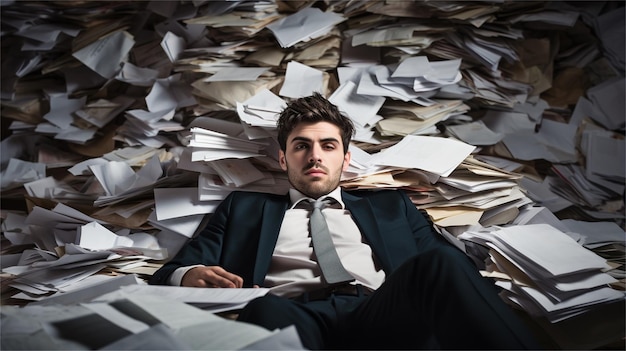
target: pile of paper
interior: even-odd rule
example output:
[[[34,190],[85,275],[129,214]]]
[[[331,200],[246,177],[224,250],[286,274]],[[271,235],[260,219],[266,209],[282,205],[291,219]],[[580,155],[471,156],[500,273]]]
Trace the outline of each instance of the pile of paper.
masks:
[[[75,277],[88,278],[91,273],[140,270],[147,275],[154,266],[145,259],[109,258],[109,250],[125,248],[133,234],[151,234],[170,258],[193,235],[229,192],[236,190],[286,193],[289,184],[277,161],[276,119],[289,100],[321,92],[354,122],[356,131],[351,146],[352,160],[340,183],[347,189],[397,188],[406,190],[417,207],[428,212],[437,230],[457,246],[470,250],[457,238],[461,233],[500,226],[550,223],[611,263],[609,274],[623,281],[624,231],[624,91],[623,40],[624,8],[610,2],[337,1],[232,1],[72,2],[6,2],[2,4],[3,41],[1,102],[3,131],[2,149],[3,249],[2,270],[7,277],[34,262],[79,259],[63,248],[81,250],[78,237],[95,229],[115,247],[97,248],[103,270],[90,256]],[[569,218],[588,223],[613,223],[611,240],[590,239],[599,229],[588,224],[570,230],[559,220]],[[79,222],[55,214],[42,223],[29,214],[55,212],[61,204],[81,213]]]
[[[603,271],[610,269],[605,259],[584,248],[563,232],[547,224],[535,224],[499,228],[491,231],[469,231],[460,235],[459,239],[477,242],[489,247],[490,258],[493,263],[491,269],[492,276],[498,277],[494,272],[509,278],[495,283],[504,288],[504,297],[533,315],[545,317],[553,323],[584,313],[600,305],[623,300],[626,296],[623,292],[609,287],[618,281]]]
[[[426,211],[437,226],[441,228],[480,225],[485,227],[510,223],[518,216],[520,208],[532,204],[532,200],[528,198],[518,183],[523,175],[500,168],[479,160],[470,154],[475,147],[455,140],[422,136],[407,136],[399,143],[373,156],[363,152],[355,146],[351,149],[354,157],[342,183],[345,188],[363,189],[389,187],[405,189],[416,206]]]
[[[13,298],[35,301],[43,299],[58,292],[62,291],[94,274],[107,268],[118,271],[147,265],[149,260],[162,260],[167,258],[167,250],[161,248],[156,237],[150,233],[136,232],[131,233],[129,229],[123,229],[116,233],[111,231],[111,225],[86,216],[79,211],[62,204],[58,204],[51,210],[35,206],[25,219],[16,214],[11,214],[3,224],[3,231],[12,241],[22,244],[35,244],[36,248],[26,249],[22,252],[3,256],[4,272],[13,275],[8,285],[20,291]],[[27,232],[18,232],[25,225],[31,230]]]
[[[95,349],[110,350],[182,350],[222,349],[239,350],[270,349],[283,350],[304,350],[294,326],[273,332],[251,324],[229,320],[174,299],[169,299],[153,294],[137,293],[122,298],[102,300],[80,304],[16,307],[4,306],[2,312],[3,320],[2,337],[3,347],[14,350],[55,349],[91,350]]]
[[[624,242],[624,230],[613,222],[588,222],[571,219],[565,219],[561,221],[564,227],[564,231],[584,247],[594,252],[605,259],[614,268],[607,272],[617,279],[625,280],[626,276],[626,246]]]
[[[479,224],[485,227],[509,223],[519,215],[519,209],[532,203],[517,183],[521,175],[499,169],[481,161],[469,157],[447,177],[442,177],[433,187],[441,199],[437,201],[431,201],[419,206],[425,209],[437,224],[443,227],[449,227],[457,225],[470,225]],[[473,215],[474,220],[470,219]]]
[[[573,206],[585,212],[587,216],[601,220],[609,218],[624,218],[623,213],[616,213],[615,208],[621,206],[620,194],[623,194],[626,175],[626,163],[624,155],[626,148],[624,141],[617,131],[621,126],[614,124],[614,129],[606,129],[599,125],[606,123],[605,116],[615,117],[624,112],[624,107],[614,102],[593,102],[587,98],[596,95],[600,88],[623,92],[623,78],[621,82],[613,80],[591,88],[584,97],[578,99],[572,117],[568,124],[546,120],[542,121],[538,134],[529,130],[533,127],[520,119],[517,130],[520,136],[506,135],[503,141],[509,151],[522,160],[531,160],[542,159],[552,161],[551,169],[540,182],[530,179],[524,179],[521,183],[524,188],[528,189],[530,197],[538,203],[544,204],[554,212]],[[532,136],[533,143],[520,139],[523,135]],[[548,200],[556,195],[560,201],[553,203]],[[586,122],[586,115],[598,123]],[[573,162],[580,157],[585,159],[584,163]],[[602,109],[611,109],[610,113],[604,113]],[[527,127],[521,127],[524,122]]]

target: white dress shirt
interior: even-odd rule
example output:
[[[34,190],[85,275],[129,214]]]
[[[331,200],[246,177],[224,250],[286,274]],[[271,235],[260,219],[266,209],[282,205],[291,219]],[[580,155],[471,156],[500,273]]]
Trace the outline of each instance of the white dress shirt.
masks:
[[[307,207],[298,206],[301,201],[308,198],[297,190],[291,188],[289,193],[292,206],[286,211],[273,254],[271,264],[263,286],[270,288],[274,294],[289,297],[298,295],[306,291],[324,287],[321,275],[321,271],[315,259],[312,246],[308,221],[311,210]],[[372,289],[377,289],[385,279],[385,272],[375,265],[373,254],[369,245],[363,242],[363,238],[349,211],[345,207],[341,197],[341,189],[337,188],[327,196],[337,201],[334,205],[324,208],[322,212],[327,222],[329,230],[339,256],[345,268],[355,279],[355,283],[360,283]],[[171,276],[170,285],[180,285],[184,274],[190,269],[199,265],[178,268]]]
[[[308,207],[302,208],[297,205],[307,197],[295,189],[290,189],[289,193],[292,205],[286,212],[279,234],[268,273],[265,280],[265,286],[271,288],[274,294],[286,296],[294,296],[313,289],[324,287],[321,276],[321,271],[315,259],[312,246],[308,221],[311,211]],[[377,289],[385,279],[385,273],[375,265],[373,256],[370,246],[363,242],[363,238],[349,211],[345,209],[341,196],[341,190],[338,188],[326,196],[335,199],[337,203],[322,210],[338,254],[345,268],[355,279],[355,283],[360,283],[372,289]]]

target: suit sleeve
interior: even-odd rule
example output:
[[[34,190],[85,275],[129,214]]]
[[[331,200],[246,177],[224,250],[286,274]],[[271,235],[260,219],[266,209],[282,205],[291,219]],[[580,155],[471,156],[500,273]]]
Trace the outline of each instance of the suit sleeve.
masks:
[[[149,284],[158,285],[167,285],[169,276],[177,269],[182,267],[201,264],[202,265],[220,265],[222,248],[226,231],[227,223],[232,203],[233,193],[231,193],[218,207],[215,212],[211,217],[206,227],[194,238],[182,247],[178,253],[169,261],[156,271],[149,280]]]
[[[417,245],[417,249],[419,253],[441,246],[451,246],[451,244],[443,237],[434,230],[432,222],[428,215],[419,210],[406,194],[404,191],[398,191],[404,204],[405,212],[407,220],[411,228],[414,239]]]

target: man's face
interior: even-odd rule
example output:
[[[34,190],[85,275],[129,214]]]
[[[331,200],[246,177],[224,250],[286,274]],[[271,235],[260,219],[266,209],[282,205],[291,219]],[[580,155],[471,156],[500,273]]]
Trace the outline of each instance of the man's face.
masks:
[[[282,169],[286,171],[290,182],[293,187],[309,197],[316,198],[327,194],[336,188],[339,184],[342,172],[348,168],[350,160],[350,151],[344,155],[342,140],[339,127],[327,122],[300,123],[288,137],[285,151],[279,150],[279,161]]]

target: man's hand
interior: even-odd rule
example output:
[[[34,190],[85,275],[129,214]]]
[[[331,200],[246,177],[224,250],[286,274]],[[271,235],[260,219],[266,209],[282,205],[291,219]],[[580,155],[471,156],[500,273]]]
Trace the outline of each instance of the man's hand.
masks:
[[[191,287],[220,288],[241,288],[243,285],[243,278],[240,277],[225,270],[219,266],[206,266],[202,267],[195,267],[184,274],[181,285]]]

